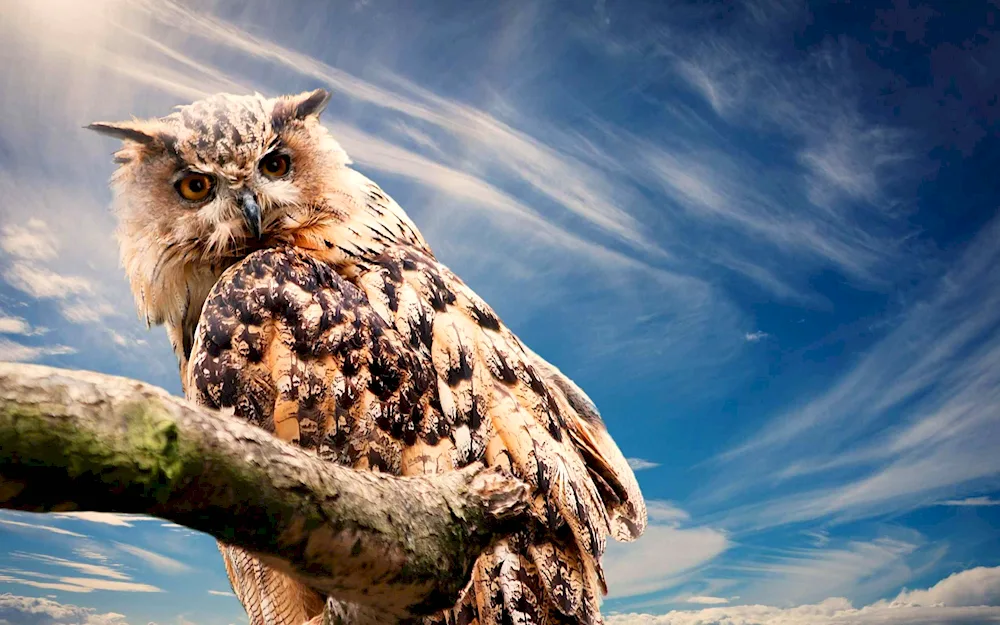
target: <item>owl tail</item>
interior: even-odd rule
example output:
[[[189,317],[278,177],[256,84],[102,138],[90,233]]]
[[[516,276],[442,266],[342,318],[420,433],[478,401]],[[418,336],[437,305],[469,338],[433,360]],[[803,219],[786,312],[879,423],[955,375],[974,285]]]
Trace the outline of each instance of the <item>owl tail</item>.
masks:
[[[322,614],[325,602],[321,596],[290,577],[268,567],[250,554],[238,548],[220,542],[218,545],[235,594],[246,610],[250,625],[301,625]]]
[[[596,580],[588,580],[580,559],[574,553],[572,543],[560,545],[553,541],[533,542],[524,534],[499,541],[479,558],[474,568],[471,582],[455,607],[441,614],[425,619],[424,625],[602,625],[595,589]]]

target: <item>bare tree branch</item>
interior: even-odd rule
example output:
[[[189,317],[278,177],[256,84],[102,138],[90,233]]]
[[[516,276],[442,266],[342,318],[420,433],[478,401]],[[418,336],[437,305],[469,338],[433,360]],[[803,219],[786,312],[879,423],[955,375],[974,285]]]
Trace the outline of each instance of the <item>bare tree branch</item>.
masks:
[[[468,580],[474,561],[496,535],[510,532],[531,521],[527,486],[500,473],[476,467],[432,477],[401,478],[351,470],[322,460],[237,419],[204,409],[149,385],[119,377],[31,365],[0,363],[0,507],[38,512],[80,510],[146,514],[173,521],[254,553],[272,566],[298,577],[311,587],[340,600],[378,608],[389,620],[430,613],[453,605]]]

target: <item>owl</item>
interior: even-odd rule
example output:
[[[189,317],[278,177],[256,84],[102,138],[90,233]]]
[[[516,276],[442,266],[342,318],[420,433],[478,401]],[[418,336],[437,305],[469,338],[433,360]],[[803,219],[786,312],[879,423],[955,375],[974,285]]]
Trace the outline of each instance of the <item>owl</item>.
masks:
[[[629,542],[644,532],[647,511],[634,476],[588,396],[557,368],[526,347],[483,300],[439,260],[403,209],[377,185],[353,168],[347,154],[319,120],[330,94],[321,90],[278,97],[220,94],[183,106],[162,118],[91,124],[89,128],[123,141],[112,180],[120,254],[138,309],[148,324],[164,325],[176,355],[186,396],[207,407],[234,414],[333,463],[400,476],[434,474],[481,462],[511,473],[530,485],[542,528],[500,537],[477,561],[457,604],[429,608],[421,623],[501,624],[602,623],[598,600],[607,591],[601,563],[608,535]],[[363,609],[327,598],[235,547],[219,544],[230,580],[253,625],[299,625],[321,617],[324,609],[344,622],[365,622]]]

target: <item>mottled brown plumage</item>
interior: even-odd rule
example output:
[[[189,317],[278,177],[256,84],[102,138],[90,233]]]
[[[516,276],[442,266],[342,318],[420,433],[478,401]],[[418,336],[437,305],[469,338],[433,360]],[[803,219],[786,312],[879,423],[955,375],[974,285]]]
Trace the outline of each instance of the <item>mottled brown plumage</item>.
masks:
[[[317,120],[327,96],[319,91],[282,98],[218,96],[184,107],[167,118],[96,126],[125,140],[116,177],[123,259],[140,307],[150,322],[166,324],[181,365],[186,393],[199,402],[238,415],[335,463],[400,475],[439,473],[480,461],[505,468],[533,486],[537,510],[547,529],[502,538],[477,562],[468,589],[454,609],[426,618],[426,623],[601,623],[598,598],[606,589],[600,562],[608,534],[629,541],[644,531],[645,506],[632,473],[587,396],[562,373],[524,346],[486,303],[437,260],[404,211],[375,184],[349,167],[346,155]],[[228,572],[253,624],[297,625],[319,614],[324,598],[234,548],[221,545]],[[172,184],[192,171],[212,178],[213,196],[198,203],[180,201]],[[290,158],[291,170],[279,177],[269,177],[263,162],[278,152]],[[249,205],[260,207],[259,236],[255,236]],[[331,611],[362,620],[349,606],[331,605]]]

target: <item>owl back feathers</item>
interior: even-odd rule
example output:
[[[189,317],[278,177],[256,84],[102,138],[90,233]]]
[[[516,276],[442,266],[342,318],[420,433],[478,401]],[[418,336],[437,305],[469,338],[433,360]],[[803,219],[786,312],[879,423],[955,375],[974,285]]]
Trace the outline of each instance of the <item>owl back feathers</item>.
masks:
[[[186,389],[197,401],[214,408],[231,408],[239,416],[340,464],[401,475],[438,473],[481,461],[510,471],[533,486],[535,511],[545,520],[546,531],[536,534],[522,533],[500,539],[477,562],[470,585],[454,608],[426,618],[427,623],[601,623],[597,597],[607,591],[599,562],[609,533],[622,541],[636,538],[645,527],[645,508],[635,478],[587,396],[560,371],[526,348],[475,293],[425,251],[408,246],[388,247],[350,282],[333,270],[320,249],[277,248],[256,252],[225,272],[205,302],[187,374]]]

